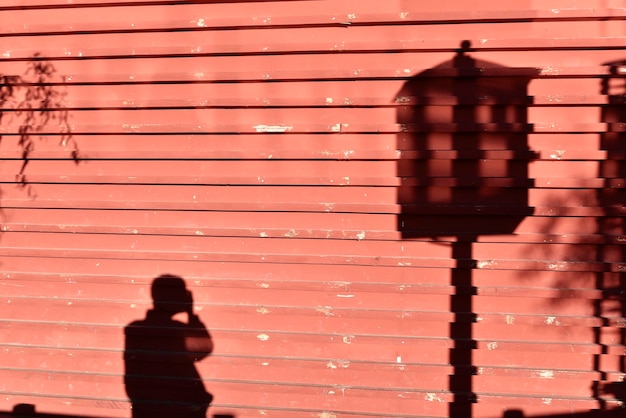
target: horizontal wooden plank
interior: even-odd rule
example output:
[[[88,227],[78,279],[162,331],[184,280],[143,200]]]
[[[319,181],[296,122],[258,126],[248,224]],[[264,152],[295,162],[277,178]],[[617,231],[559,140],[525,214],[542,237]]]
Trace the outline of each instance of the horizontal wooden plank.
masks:
[[[595,106],[618,105],[626,103],[624,96],[601,95],[513,96],[459,96],[445,95],[428,97],[405,95],[394,98],[387,96],[378,97],[348,96],[334,96],[276,97],[272,90],[272,96],[256,97],[255,90],[252,86],[243,91],[232,88],[225,92],[231,96],[204,98],[199,97],[161,98],[166,89],[151,89],[155,98],[143,97],[138,99],[124,98],[80,98],[96,89],[96,85],[89,89],[76,86],[61,86],[72,99],[63,100],[63,109],[69,111],[95,110],[99,111],[120,110],[152,110],[233,109],[237,108],[254,109],[260,108],[281,109],[307,108],[311,111],[316,108],[329,108],[390,107],[395,108],[407,106],[471,106],[524,106],[530,110],[540,106],[541,113],[546,110],[571,111],[586,107],[581,113],[588,112]],[[5,102],[8,109],[45,109],[52,110],[59,109],[54,107],[42,108],[40,102],[20,101],[12,99]],[[122,93],[126,90],[128,95],[134,93],[131,87],[118,86],[116,90]],[[110,92],[112,87],[108,86],[105,90]],[[194,87],[197,96],[198,87]]]
[[[139,288],[144,296],[153,278],[159,275],[174,272],[188,278],[193,286],[202,289],[206,287],[269,288],[331,292],[347,292],[360,289],[377,292],[377,285],[388,291],[394,285],[406,293],[427,292],[429,287],[440,290],[429,293],[439,293],[452,285],[452,269],[399,266],[371,266],[366,269],[355,265],[322,265],[281,264],[279,268],[272,264],[263,263],[219,262],[187,262],[178,260],[156,260],[149,263],[138,263],[134,260],[122,259],[78,258],[59,263],[56,258],[17,257],[5,256],[3,260],[3,280],[13,279],[27,283],[34,281],[39,282],[76,283],[78,289],[85,292],[93,286],[94,291],[107,293],[101,287],[120,287],[129,286],[128,291]],[[554,292],[551,299],[548,292],[541,295],[549,300],[563,300],[575,296],[579,292],[597,295],[597,273],[592,271],[564,271],[556,269],[512,272],[505,274],[500,270],[477,269],[472,271],[473,283],[483,292],[506,295],[511,288],[535,288],[539,291]],[[602,278],[604,290],[619,289],[620,273],[604,272]],[[552,321],[551,316],[545,316],[541,321]],[[58,287],[69,291],[71,287]],[[22,290],[32,288],[23,285]],[[520,289],[510,291],[523,292]],[[327,278],[321,282],[320,277]]]
[[[403,242],[389,241],[329,240],[322,249],[318,241],[294,237],[269,239],[256,237],[244,239],[237,237],[174,236],[164,239],[158,236],[138,235],[58,234],[52,233],[4,232],[0,253],[7,256],[32,256],[77,258],[88,257],[114,258],[257,262],[276,263],[382,265],[446,268],[460,266],[467,268],[506,270],[511,269],[580,271],[586,269],[593,271],[620,271],[623,262],[620,257],[621,244],[605,246],[603,261],[597,261],[600,250],[593,245],[580,245],[545,243],[543,251],[539,249],[533,254],[525,244],[510,243],[504,247],[499,243],[476,243],[468,246],[474,254],[456,260],[452,259],[452,247],[435,242],[425,242],[417,240]],[[543,258],[537,258],[536,254],[543,254]]]
[[[243,357],[263,359],[278,357],[288,357],[298,361],[316,359],[323,361],[347,359],[351,362],[398,364],[398,358],[401,364],[427,364],[442,365],[449,364],[449,351],[456,343],[447,338],[396,336],[378,336],[346,334],[304,333],[269,331],[235,331],[212,328],[207,320],[215,347],[214,356]],[[7,338],[11,338],[13,346],[31,346],[35,348],[69,350],[115,350],[121,354],[124,346],[123,327],[98,324],[59,323],[27,321],[2,321],[0,325]],[[468,350],[472,345],[479,354],[477,365],[497,366],[495,361],[484,360],[488,352],[496,358],[509,358],[514,366],[534,368],[545,363],[541,360],[533,364],[532,357],[566,355],[564,360],[553,364],[572,365],[566,361],[568,356],[578,357],[579,361],[586,355],[590,360],[593,355],[623,356],[623,347],[616,345],[546,342],[539,344],[526,340],[482,339],[470,341],[458,340],[457,344],[465,344]],[[142,318],[129,316],[129,321]],[[580,366],[572,370],[584,371]],[[28,333],[41,333],[35,336]],[[614,370],[617,377],[620,371]]]
[[[162,109],[106,110],[91,111],[71,110],[71,124],[56,122],[54,114],[65,110],[52,111],[44,117],[31,115],[30,122],[13,119],[2,127],[4,134],[23,135],[24,124],[30,126],[28,134],[36,134],[40,132],[47,134],[101,134],[119,135],[132,133],[159,134],[200,134],[255,133],[259,134],[348,133],[357,134],[382,132],[395,133],[427,132],[434,137],[427,139],[431,148],[439,142],[444,149],[450,146],[441,133],[461,135],[468,133],[480,133],[483,144],[477,144],[489,150],[507,150],[507,143],[497,135],[543,133],[563,131],[600,132],[622,132],[626,129],[616,116],[602,120],[597,115],[596,108],[586,106],[573,108],[561,107],[530,109],[533,119],[523,119],[519,116],[503,119],[497,107],[483,106],[471,122],[455,118],[453,106],[430,109],[420,113],[419,108],[407,108],[402,111],[389,107],[350,107],[342,109],[340,118],[327,108],[292,108],[270,109],[260,108]],[[114,119],[115,124],[105,123]],[[377,121],[369,124],[363,121]]]
[[[396,215],[374,214],[293,213],[259,212],[151,211],[139,210],[125,211],[115,210],[31,209],[20,209],[6,208],[1,231],[128,234],[137,235],[174,235],[283,238],[290,237],[325,239],[374,240],[393,240],[401,238]],[[522,243],[588,244],[619,243],[621,235],[617,233],[613,236],[599,234],[597,218],[560,218],[557,222],[549,217],[532,216],[523,220],[512,235],[480,236],[476,242]],[[456,241],[452,237],[449,242]]]
[[[101,184],[96,188],[87,185],[43,184],[30,184],[30,196],[23,187],[4,186],[2,199],[4,207],[107,209],[188,210],[277,211],[314,212],[401,213],[401,207],[396,202],[397,188],[335,187],[303,188],[296,187],[220,186],[208,186],[190,185],[185,187],[161,185],[115,185]],[[572,216],[619,216],[624,212],[618,207],[599,207],[567,206],[560,203],[556,206],[534,206],[534,215],[567,217]],[[405,209],[405,213],[442,213],[447,210],[446,205],[440,204],[432,204],[425,206]],[[585,182],[574,181],[571,187],[589,187]],[[596,181],[597,187],[607,184],[602,181]],[[468,213],[469,207],[456,213]],[[558,187],[558,182],[552,181],[552,187]]]
[[[466,132],[488,132],[505,134],[518,133],[598,133],[626,131],[626,125],[622,123],[606,123],[602,122],[590,123],[545,123],[527,124],[491,123],[461,124],[451,123],[429,124],[401,124],[393,123],[381,124],[353,123],[351,119],[336,123],[283,123],[258,119],[245,124],[227,124],[211,123],[193,124],[183,123],[179,124],[131,123],[86,125],[35,125],[28,128],[46,135],[85,135],[90,133],[104,135],[120,135],[133,134],[138,135],[173,134],[195,135],[200,134],[249,134],[253,133],[296,134],[374,134],[380,132],[386,133],[427,132],[461,133]],[[2,135],[20,135],[20,130],[26,129],[25,125],[5,125],[0,128]]]
[[[113,183],[116,178],[147,184],[170,183],[188,183],[223,184],[273,184],[288,183],[305,184],[318,182],[334,184],[336,180],[340,185],[351,185],[354,178],[357,185],[386,185],[383,179],[389,178],[389,185],[399,185],[398,177],[417,177],[416,184],[429,184],[431,178],[455,179],[455,175],[459,177],[474,175],[478,181],[478,185],[491,179],[504,179],[522,182],[527,179],[522,176],[527,164],[525,160],[502,161],[487,159],[454,159],[430,160],[420,163],[409,160],[398,161],[339,161],[275,160],[239,160],[139,160],[127,161],[105,160],[84,160],[75,165],[66,162],[39,160],[29,162],[24,172],[31,182],[42,183],[47,179],[64,178],[71,183],[99,183],[96,179],[101,178],[101,183]],[[598,176],[600,163],[596,161],[539,161],[528,167],[527,177],[531,178],[547,176],[548,168],[558,169],[559,173],[550,177],[568,177],[593,178]],[[5,161],[0,170],[0,175],[5,182],[21,170],[23,160]],[[610,179],[611,172],[602,176]],[[613,177],[623,173],[616,172]],[[521,172],[511,174],[513,170]]]
[[[405,367],[405,369],[396,373],[395,379],[405,382],[406,387],[367,386],[362,383],[350,382],[343,383],[330,381],[326,383],[319,382],[309,383],[310,379],[305,378],[303,382],[274,382],[267,384],[256,382],[240,382],[226,379],[215,382],[208,378],[204,385],[210,390],[215,387],[216,395],[223,399],[228,395],[225,387],[235,387],[235,385],[256,387],[259,392],[268,391],[268,386],[276,389],[281,387],[288,392],[306,392],[323,388],[327,394],[332,395],[334,390],[357,391],[369,392],[373,396],[380,393],[403,392],[410,397],[420,398],[446,382],[447,377],[444,372],[434,376],[427,371],[420,373],[417,368]],[[123,397],[121,380],[120,376],[109,376],[101,374],[85,374],[49,371],[39,378],[32,370],[6,370],[4,372],[12,377],[12,388],[9,392],[25,393],[34,389],[46,393],[59,393],[70,392],[73,396],[92,397],[105,397]],[[554,378],[540,378],[541,374],[550,374],[545,371],[538,370],[535,377],[526,378],[519,376],[501,376],[503,382],[518,380],[518,389],[527,390],[518,395],[543,395],[547,397],[586,397],[580,388],[585,385],[574,377],[565,378],[565,373],[554,373]],[[509,385],[500,385],[499,391],[496,387],[489,387],[488,378],[480,374],[474,378],[479,394],[498,393],[502,396],[507,394]],[[438,391],[442,398],[451,396],[445,391]],[[263,372],[272,374],[272,367],[265,367]],[[253,404],[260,401],[254,398],[247,401]],[[329,377],[338,373],[325,371]],[[554,384],[557,378],[561,378],[561,384]],[[92,389],[91,394],[87,392],[89,383]],[[418,373],[423,379],[415,380]],[[379,368],[375,367],[370,372],[375,372]],[[280,397],[274,397],[279,402]],[[372,381],[373,376],[368,379]]]
[[[409,2],[394,2],[385,9],[371,2],[361,2],[358,14],[348,1],[339,2],[333,7],[302,1],[291,2],[262,0],[253,1],[235,0],[211,1],[203,7],[179,4],[177,8],[180,15],[176,20],[163,22],[164,8],[171,6],[169,1],[128,2],[128,1],[60,4],[56,3],[13,6],[8,4],[1,9],[18,13],[33,20],[32,27],[24,28],[17,25],[9,28],[5,33],[72,32],[89,31],[97,28],[101,30],[147,30],[169,28],[192,30],[197,28],[214,29],[242,27],[321,26],[381,25],[401,22],[407,24],[509,22],[589,20],[609,20],[622,18],[625,12],[619,7],[611,8],[597,0],[575,8],[570,5],[559,4],[551,8],[547,3],[533,9],[522,9],[517,6],[497,8],[497,3],[490,1],[481,2],[471,9],[456,2],[447,2],[445,12],[431,6],[422,8],[415,7]],[[81,22],[80,14],[93,7],[98,7],[102,20]],[[65,19],[55,25],[46,22],[42,15],[53,12]],[[113,17],[121,14],[139,19],[138,23],[131,26],[118,19],[116,25]]]
[[[425,312],[406,309],[398,312],[376,306],[366,311],[338,306],[340,295],[322,301],[316,300],[318,307],[275,307],[267,297],[258,297],[259,306],[233,307],[214,304],[196,303],[197,311],[205,318],[211,318],[211,329],[230,332],[299,333],[303,334],[313,330],[320,334],[363,336],[384,339],[391,335],[397,338],[414,338],[427,340],[446,339],[450,328],[442,325],[453,321],[453,314],[446,313],[442,303],[437,314],[428,313],[428,309],[436,309],[436,307],[424,306]],[[54,301],[44,301],[40,298],[14,297],[4,299],[5,306],[1,310],[3,319],[20,323],[50,321],[73,325],[78,323],[84,325],[91,324],[95,329],[100,326],[125,325],[125,318],[136,316],[151,308],[151,303],[119,302],[83,299],[58,299]],[[535,318],[527,321],[528,313],[517,316],[516,309],[510,309],[508,314],[480,314],[480,321],[472,327],[467,314],[467,326],[472,329],[473,337],[477,341],[516,342],[530,342],[540,344],[569,344],[579,346],[594,344],[594,331],[589,323],[598,322],[582,318],[578,325],[566,317],[561,318],[566,325],[560,323],[549,324],[544,320],[542,324]],[[499,303],[498,298],[486,296],[473,297],[478,312],[482,312],[481,307]],[[607,333],[603,337],[601,344],[615,346],[620,344],[619,332]],[[302,299],[303,292],[274,292],[279,295],[294,301]],[[411,298],[407,294],[401,299],[426,302],[430,298],[426,294]],[[356,293],[351,296],[362,303],[368,302],[367,295]],[[212,298],[219,301],[222,294],[236,290],[228,289],[228,291],[216,291]],[[249,304],[249,296],[243,294],[241,305]],[[81,317],[80,322],[68,321],[69,317]],[[541,306],[531,301],[524,300],[514,303],[527,303]],[[624,318],[619,318],[614,324]]]
[[[459,313],[458,322],[472,322],[477,320],[483,324],[510,325],[514,323],[531,326],[553,325],[558,326],[623,327],[619,313],[607,311],[603,320],[590,316],[589,310],[575,313],[573,317],[564,316],[579,304],[595,309],[610,302],[616,305],[621,301],[618,283],[619,274],[606,274],[602,289],[593,288],[594,274],[585,276],[570,274],[550,275],[538,271],[535,275],[543,278],[530,281],[523,273],[498,273],[502,283],[498,286],[489,282],[490,274],[480,270],[473,272],[474,290],[468,286],[454,286],[436,271],[423,277],[425,268],[411,274],[390,270],[384,280],[377,276],[356,282],[347,282],[339,273],[328,275],[326,281],[274,279],[191,277],[191,286],[199,292],[198,303],[208,307],[253,307],[256,313],[268,313],[276,309],[296,309],[298,305],[270,298],[273,291],[282,296],[313,298],[306,306],[315,317],[322,314],[328,317],[353,315],[352,310],[362,310],[361,306],[353,303],[374,294],[390,295],[396,293],[401,296],[387,296],[393,299],[401,298],[396,307],[386,307],[389,313],[377,312],[381,317],[398,315],[398,317],[417,315],[428,321],[450,321],[451,316],[443,296],[476,294],[486,301],[513,298],[530,299],[525,302],[542,308],[536,313],[516,313],[510,309],[481,311],[478,318],[467,312]],[[132,307],[138,303],[149,303],[149,282],[145,276],[114,276],[101,271],[106,260],[95,264],[100,273],[64,273],[67,267],[78,263],[73,261],[56,265],[59,272],[29,272],[13,271],[2,274],[2,285],[5,297],[30,297],[42,300],[53,294],[71,308],[73,301],[89,300],[105,302],[120,299]],[[422,297],[433,302],[431,310],[426,309],[426,305],[412,306],[411,302]],[[314,275],[320,268],[300,265],[300,270],[312,270],[307,274]],[[239,292],[246,297],[241,300],[231,299]],[[282,265],[280,270],[286,276],[290,270]],[[575,288],[564,287],[568,278]],[[124,264],[115,259],[111,264]],[[214,294],[210,289],[217,289]]]
[[[552,417],[564,417],[578,412],[581,418],[617,418],[621,412],[618,406],[610,412],[597,410],[589,412],[595,405],[595,401],[563,398],[513,398],[495,395],[483,395],[475,406],[480,414],[487,417],[501,417],[502,411],[508,406],[510,410],[516,407],[529,413],[543,418]],[[84,417],[94,416],[117,417],[123,417],[128,406],[126,401],[114,399],[99,400],[72,397],[58,399],[32,396],[27,394],[11,394],[6,394],[8,412],[13,405],[9,402],[38,404],[38,410],[45,413],[54,412],[61,414],[59,418],[72,418],[72,411]],[[301,410],[286,408],[256,408],[238,404],[218,405],[214,409],[215,414],[222,413],[227,417],[233,415],[260,418],[270,414],[274,417],[283,418],[296,418],[300,417],[317,418],[322,414],[330,414],[337,418],[363,418],[371,415],[367,413],[354,413],[347,411],[339,411],[334,409],[330,412],[322,408],[311,410]],[[391,417],[421,417],[425,415],[414,415],[409,412],[400,415],[386,414]],[[437,402],[436,391],[428,394],[428,398]],[[436,417],[443,417],[448,416],[444,413]],[[91,411],[95,415],[86,415]],[[416,408],[417,412],[422,408]]]
[[[449,364],[370,363],[337,359],[320,360],[308,359],[256,358],[216,355],[212,355],[208,360],[197,363],[198,370],[211,381],[218,376],[231,381],[242,380],[242,376],[252,376],[265,375],[267,379],[276,382],[289,383],[353,385],[376,387],[382,383],[386,387],[411,387],[416,384],[413,377],[418,372],[428,383],[419,383],[423,388],[435,387],[441,384],[432,381],[445,379],[453,370]],[[123,362],[119,352],[101,350],[97,351],[54,348],[42,348],[23,346],[4,346],[5,354],[0,360],[2,369],[13,368],[17,365],[24,365],[31,370],[37,365],[48,372],[86,373],[100,373],[107,372],[118,375],[123,373]],[[587,355],[568,355],[560,352],[559,358],[570,359],[568,363],[552,358],[549,368],[545,368],[546,363],[537,358],[536,362],[540,368],[524,367],[512,364],[508,368],[489,366],[490,362],[479,361],[478,374],[485,376],[501,375],[529,379],[551,379],[559,377],[569,380],[588,379],[598,378],[592,371],[577,371],[581,363],[590,359]],[[295,368],[305,368],[311,372],[305,376],[295,376],[291,373],[284,373]],[[618,377],[618,373],[608,373],[607,380],[612,381]],[[511,351],[508,355],[512,362],[519,361]],[[557,365],[570,364],[568,368],[556,367]],[[555,357],[546,352],[547,357]],[[613,356],[614,362],[618,358]]]
[[[547,184],[560,178],[566,178],[561,184],[578,180],[596,182],[605,186],[612,181],[617,185],[624,184],[623,173],[621,169],[604,170],[602,161],[574,161],[568,160],[536,161],[529,164],[527,160],[467,159],[449,159],[436,160],[365,161],[355,160],[344,161],[328,160],[245,160],[86,160],[75,162],[52,160],[30,160],[23,171],[24,160],[7,160],[0,168],[0,180],[6,183],[16,181],[16,173],[22,173],[30,183],[71,183],[110,184],[114,183],[204,185],[251,185],[270,186],[274,185],[339,186],[413,186],[485,188],[509,187],[528,188],[536,181]],[[444,204],[452,200],[443,198],[434,200],[433,204]],[[472,193],[468,190],[466,200],[480,195],[480,191]],[[462,199],[460,193],[458,203],[471,203]],[[491,198],[485,205],[495,204]],[[415,203],[423,203],[416,199]]]
[[[285,35],[293,32],[292,26],[283,30],[251,29],[239,27],[216,31],[181,31],[178,27],[173,31],[135,31],[128,33],[94,32],[94,28],[74,34],[70,32],[60,36],[55,32],[44,45],[38,42],[39,37],[47,34],[43,33],[33,36],[0,36],[0,48],[7,51],[1,59],[28,59],[34,50],[51,59],[71,58],[75,56],[83,59],[109,57],[162,57],[276,54],[323,54],[335,52],[349,53],[391,51],[419,52],[444,51],[455,52],[460,46],[459,36],[453,25],[410,25],[360,26],[356,21],[345,26],[338,22],[334,24],[329,19],[330,27],[298,28],[300,42],[289,42]],[[577,22],[580,31],[573,30],[574,22],[570,25],[549,25],[550,30],[542,31],[535,24],[535,30],[529,31],[528,24],[512,24],[499,29],[492,24],[472,25],[462,35],[467,39],[476,39],[474,47],[476,51],[510,51],[616,49],[622,46],[626,35],[620,22],[599,29],[595,22]],[[606,36],[606,29],[611,29],[611,37]],[[101,43],[95,43],[89,38],[97,38]],[[133,39],[132,46],[127,43],[129,37]],[[193,29],[201,28],[190,22]]]
[[[72,138],[78,146],[80,159],[115,159],[119,160],[156,159],[164,160],[173,159],[251,159],[364,160],[433,159],[451,159],[459,156],[474,157],[480,154],[475,150],[458,146],[454,150],[450,149],[449,134],[439,133],[440,140],[422,144],[417,151],[415,141],[408,134],[386,134],[370,135],[348,134],[324,136],[320,135],[279,135],[269,133],[265,134],[243,134],[234,136],[208,135],[81,135],[75,134]],[[535,160],[589,160],[622,159],[624,153],[602,149],[595,134],[534,134],[526,135],[528,146],[535,154]],[[36,138],[34,150],[29,155],[29,159],[71,159],[74,147],[62,146],[60,136],[44,136]],[[0,156],[5,159],[23,159],[18,136],[5,136],[0,146]],[[489,150],[486,146],[479,156],[487,155],[492,159],[508,159],[512,154],[512,150]],[[498,134],[480,134],[486,140]]]
[[[578,65],[573,65],[569,59],[571,52],[535,51],[531,54],[522,54],[518,51],[484,51],[475,55],[486,62],[475,68],[444,68],[441,64],[450,62],[455,56],[455,50],[440,52],[408,52],[401,54],[370,53],[354,54],[345,54],[329,52],[325,55],[307,54],[207,56],[198,55],[192,58],[171,56],[151,57],[113,56],[87,60],[83,58],[63,55],[58,60],[39,58],[57,71],[49,76],[56,82],[71,85],[119,85],[192,83],[197,84],[217,82],[223,83],[252,82],[265,84],[292,81],[404,81],[416,76],[426,79],[445,77],[505,77],[522,76],[529,80],[534,79],[559,80],[569,78],[593,78],[610,76],[620,68],[608,63],[623,60],[623,55],[617,50],[588,50],[581,56]],[[37,50],[25,52],[25,58],[2,58],[5,74],[22,75],[28,80],[27,68]],[[599,80],[595,79],[596,91],[589,90],[587,94],[596,94],[600,91]]]

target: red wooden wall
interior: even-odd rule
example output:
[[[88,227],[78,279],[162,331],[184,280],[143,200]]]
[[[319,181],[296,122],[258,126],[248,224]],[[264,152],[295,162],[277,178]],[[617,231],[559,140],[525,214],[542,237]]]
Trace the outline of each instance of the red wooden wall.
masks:
[[[130,417],[130,407],[124,386],[124,327],[151,309],[150,284],[161,273],[182,276],[193,294],[195,311],[210,331],[216,349],[196,366],[214,401],[209,413],[248,417],[543,417],[620,408],[625,374],[624,229],[626,50],[626,6],[622,0],[415,1],[405,0],[177,1],[5,0],[0,3],[1,142],[0,189],[0,411],[10,412],[17,404],[34,404],[38,412],[76,416]]]

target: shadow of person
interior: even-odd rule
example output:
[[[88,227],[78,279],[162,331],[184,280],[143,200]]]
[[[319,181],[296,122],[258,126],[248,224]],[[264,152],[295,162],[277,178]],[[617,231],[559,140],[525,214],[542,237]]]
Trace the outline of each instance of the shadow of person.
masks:
[[[204,325],[193,312],[193,299],[182,278],[174,275],[162,275],[153,280],[151,290],[154,308],[147,311],[145,319],[132,322],[125,329],[125,351],[124,355],[126,392],[132,403],[132,418],[178,417],[183,418],[205,418],[213,396],[207,391],[194,364],[212,353],[213,344],[209,333]],[[187,324],[177,319],[181,314],[187,316]]]

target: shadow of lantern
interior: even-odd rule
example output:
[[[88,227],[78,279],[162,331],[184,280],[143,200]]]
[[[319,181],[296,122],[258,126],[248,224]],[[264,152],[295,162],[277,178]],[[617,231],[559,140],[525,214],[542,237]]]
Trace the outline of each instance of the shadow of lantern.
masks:
[[[538,75],[538,70],[531,68],[509,68],[470,57],[470,43],[464,40],[454,58],[419,74],[408,80],[396,97],[403,105],[398,108],[397,120],[401,127],[398,146],[402,153],[398,168],[401,185],[397,195],[402,210],[398,218],[398,227],[403,239],[426,239],[451,245],[455,266],[451,275],[453,289],[449,308],[454,315],[449,334],[453,344],[448,358],[454,370],[449,380],[449,389],[453,395],[449,416],[470,418],[474,400],[472,377],[475,372],[472,360],[472,350],[476,347],[472,335],[472,324],[475,320],[471,297],[476,293],[472,281],[473,256],[472,245],[482,235],[512,234],[523,219],[533,213],[528,203],[528,189],[533,185],[528,175],[528,164],[534,157],[528,146],[529,125],[527,119],[528,98],[527,89],[529,82]]]

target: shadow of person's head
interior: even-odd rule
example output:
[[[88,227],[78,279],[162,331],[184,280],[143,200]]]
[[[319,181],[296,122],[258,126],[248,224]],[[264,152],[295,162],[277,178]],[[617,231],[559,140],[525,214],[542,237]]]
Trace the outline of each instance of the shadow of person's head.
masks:
[[[186,287],[185,282],[181,277],[174,275],[166,274],[155,278],[151,287],[151,294],[153,301],[153,310],[174,315],[178,313],[190,312],[193,306],[193,300],[191,292]]]

